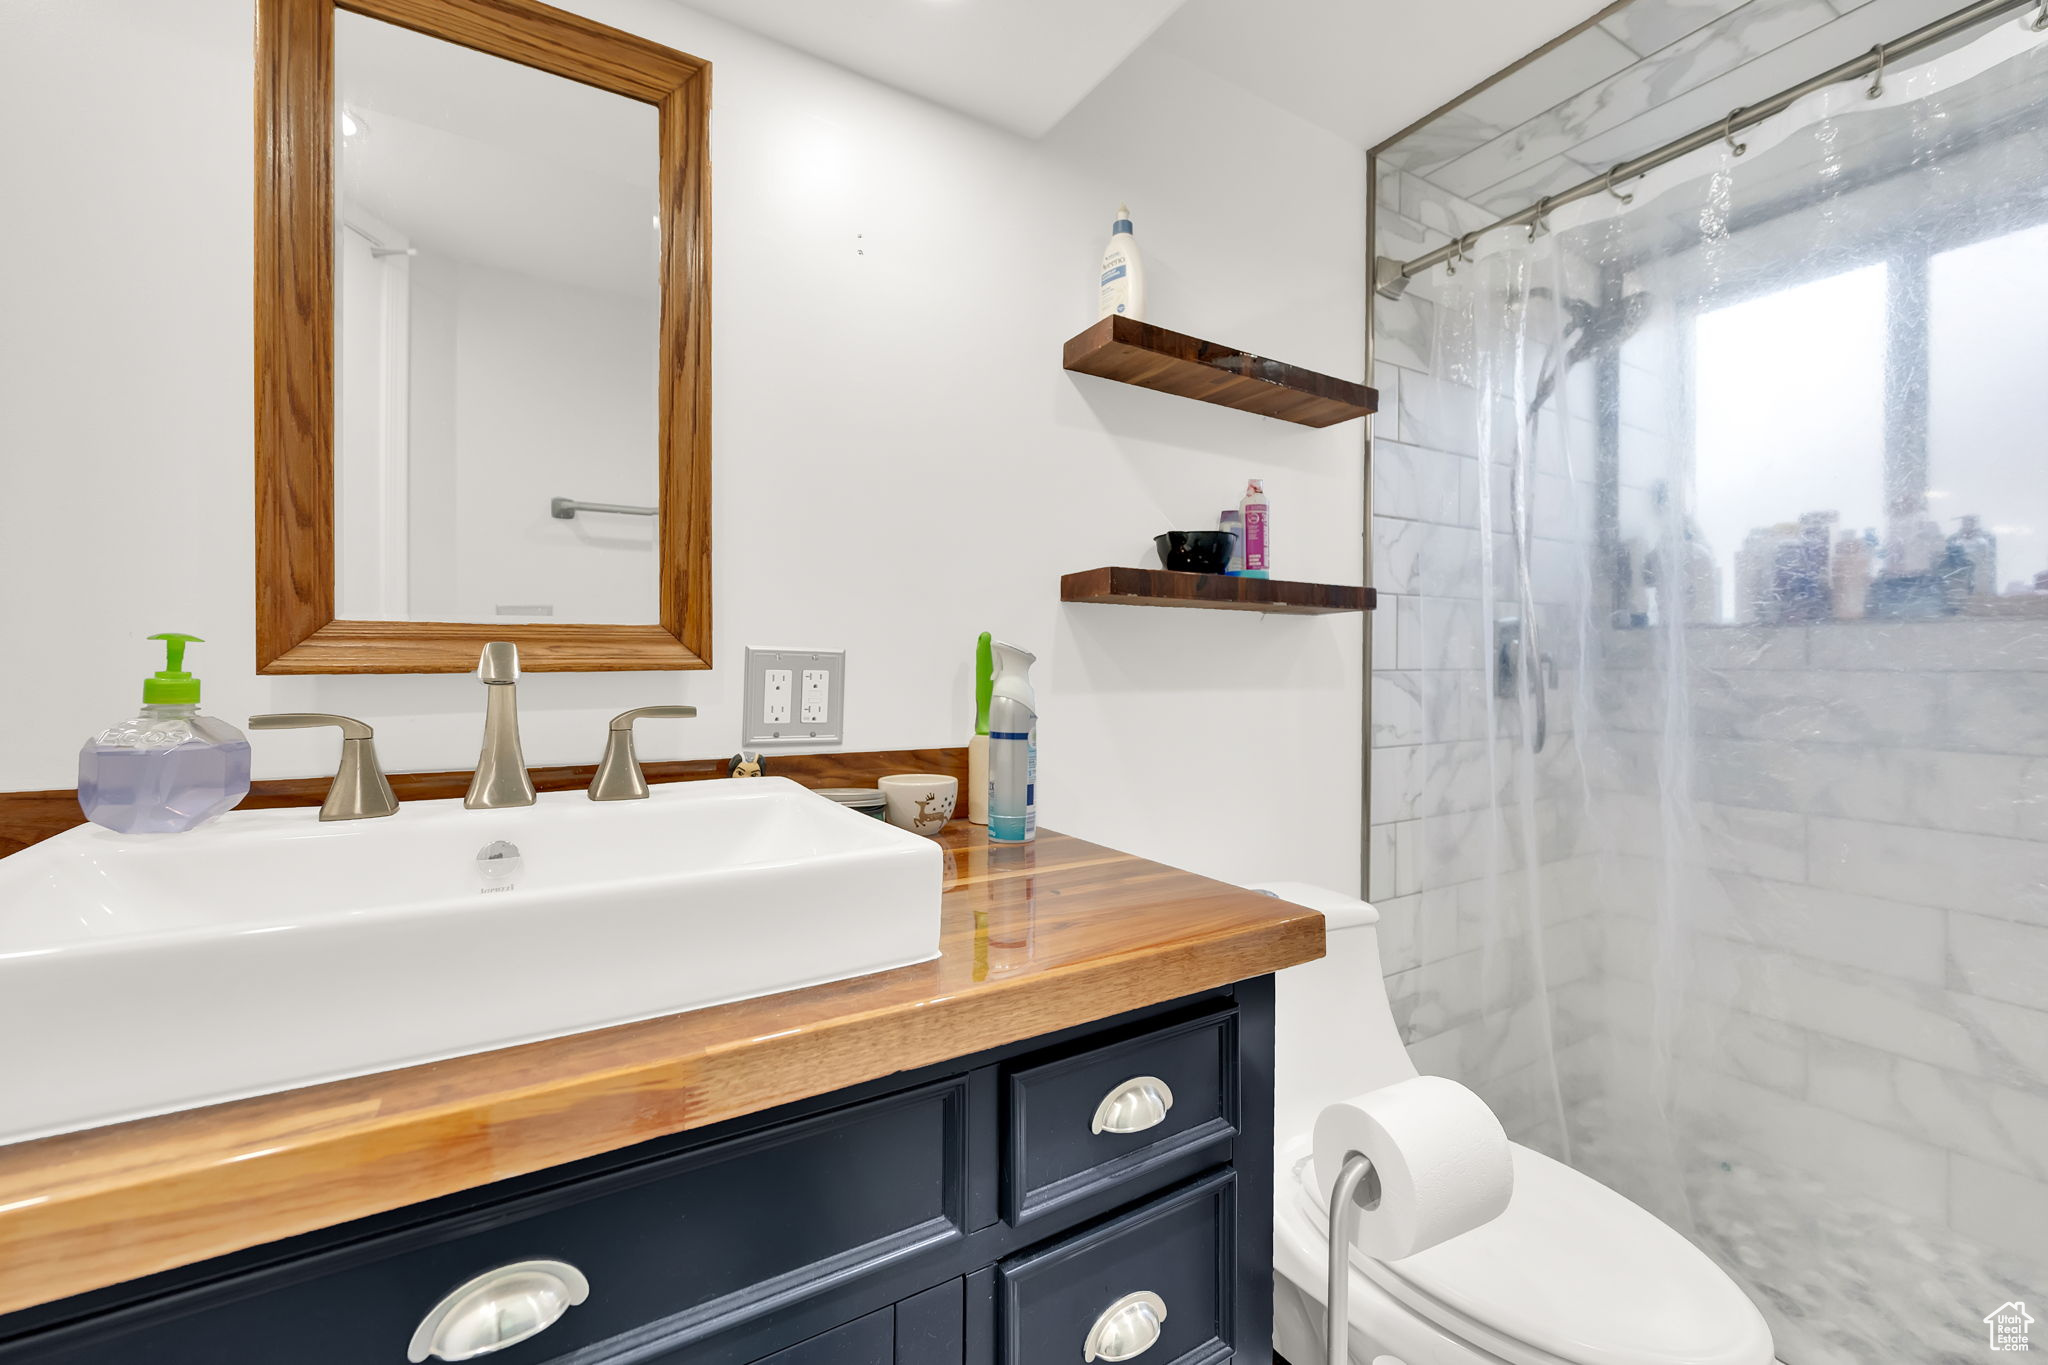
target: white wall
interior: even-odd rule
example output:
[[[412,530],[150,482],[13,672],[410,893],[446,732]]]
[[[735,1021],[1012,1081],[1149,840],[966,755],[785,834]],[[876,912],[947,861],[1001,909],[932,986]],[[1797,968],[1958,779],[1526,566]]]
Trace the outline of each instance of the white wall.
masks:
[[[714,61],[716,670],[707,674],[533,674],[522,689],[527,757],[536,764],[594,760],[606,716],[630,704],[690,701],[699,719],[647,730],[648,757],[708,756],[736,748],[745,644],[844,646],[849,654],[847,749],[958,744],[970,729],[970,645],[984,627],[1042,654],[1043,818],[1051,826],[1222,876],[1287,874],[1355,890],[1359,818],[1361,621],[1059,605],[1061,572],[1143,559],[1156,530],[1208,525],[1254,475],[1270,481],[1283,575],[1357,582],[1362,554],[1360,429],[1315,431],[1063,373],[1059,344],[1093,318],[1093,267],[1117,201],[1128,199],[1151,265],[1154,320],[1345,376],[1362,370],[1364,164],[1351,146],[1168,57],[1141,52],[1048,137],[1027,143],[658,0],[582,0],[577,9]],[[6,145],[9,213],[0,217],[0,399],[7,495],[0,498],[0,614],[16,650],[3,687],[15,724],[0,755],[0,788],[69,786],[79,740],[134,704],[155,629],[193,630],[210,708],[235,720],[259,710],[335,710],[371,719],[393,769],[457,768],[473,762],[482,702],[468,677],[257,678],[252,668],[250,10],[242,0],[66,0],[0,9],[0,110],[11,127],[43,130]],[[258,775],[312,774],[334,761],[330,736],[260,736]]]
[[[659,296],[633,298],[461,261],[453,263],[452,442],[416,442],[411,453],[416,466],[451,460],[455,473],[447,480],[416,467],[423,486],[449,487],[453,494],[452,516],[413,515],[440,529],[454,528],[443,574],[421,569],[411,586],[414,619],[493,621],[501,605],[550,605],[553,620],[650,624],[660,619],[655,519],[589,514],[565,520],[550,515],[551,497],[646,506],[657,502]],[[438,357],[413,373],[424,380],[442,364]]]

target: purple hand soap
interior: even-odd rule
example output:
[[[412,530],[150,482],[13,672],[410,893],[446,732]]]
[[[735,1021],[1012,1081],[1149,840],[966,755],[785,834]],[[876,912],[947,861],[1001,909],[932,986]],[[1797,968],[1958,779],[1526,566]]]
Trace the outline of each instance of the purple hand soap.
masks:
[[[80,752],[78,798],[83,813],[90,821],[120,833],[173,833],[187,831],[233,808],[249,792],[251,747],[242,732],[226,722],[199,714],[200,680],[182,668],[184,647],[200,637],[171,633],[148,637],[166,642],[166,667],[144,681],[142,713],[108,728],[87,741]]]

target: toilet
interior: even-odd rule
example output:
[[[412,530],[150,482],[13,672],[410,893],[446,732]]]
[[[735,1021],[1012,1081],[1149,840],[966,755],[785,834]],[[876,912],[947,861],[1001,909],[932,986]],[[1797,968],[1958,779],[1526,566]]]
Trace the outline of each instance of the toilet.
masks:
[[[1543,1154],[1513,1145],[1514,1192],[1507,1212],[1483,1226],[1406,1258],[1382,1262],[1351,1250],[1349,1358],[1358,1365],[1769,1365],[1776,1359],[1767,1324],[1739,1287],[1684,1237],[1624,1197]],[[1275,1348],[1292,1365],[1323,1365],[1328,1213],[1317,1192],[1309,1145],[1315,1118],[1325,1105],[1416,1075],[1391,1017],[1382,979],[1374,909],[1365,902],[1303,883],[1267,883],[1256,888],[1323,912],[1328,933],[1325,958],[1280,972],[1277,987],[1275,1251]]]

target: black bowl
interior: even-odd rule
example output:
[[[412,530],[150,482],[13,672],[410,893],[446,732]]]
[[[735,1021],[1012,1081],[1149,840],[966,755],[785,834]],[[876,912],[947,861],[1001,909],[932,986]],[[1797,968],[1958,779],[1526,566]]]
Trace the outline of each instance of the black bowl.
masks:
[[[1227,568],[1238,538],[1235,532],[1213,530],[1209,531],[1170,531],[1154,537],[1161,563],[1169,570],[1202,573],[1221,573]]]

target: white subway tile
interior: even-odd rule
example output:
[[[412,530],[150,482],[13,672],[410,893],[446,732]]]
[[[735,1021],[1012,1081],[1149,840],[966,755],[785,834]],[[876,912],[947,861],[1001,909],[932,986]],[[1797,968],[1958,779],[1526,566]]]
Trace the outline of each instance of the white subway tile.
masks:
[[[1909,982],[1757,947],[1703,937],[1692,941],[1690,991],[1707,1001],[1968,1074],[1995,1075],[1996,1054],[1979,1047],[1978,1036],[1988,1025],[1970,1018],[1958,1002],[1964,998]]]
[[[1948,998],[1949,1010],[1973,1039],[1973,1072],[2036,1093],[2048,1094],[2048,1013],[1976,996],[1953,994]]]
[[[1808,1081],[1808,1041],[1812,1035],[1778,1021],[1740,1011],[1709,1008],[1683,1010],[1677,1029],[1676,1052],[1698,1064],[1794,1098],[1806,1096]]]
[[[1481,740],[1487,738],[1491,700],[1484,675],[1477,670],[1445,669],[1418,673],[1424,738],[1431,741]]]
[[[1484,1081],[1510,1075],[1531,1066],[1546,1064],[1538,1006],[1532,1002],[1506,1011],[1481,1017],[1441,1032],[1409,1048],[1411,1062],[1424,1074],[1445,1076],[1475,1088]]]
[[[1421,745],[1374,747],[1369,754],[1370,776],[1371,823],[1380,824],[1413,819],[1418,816],[1421,791],[1419,760]]]
[[[1701,929],[1740,942],[1760,944],[1810,958],[1859,968],[1883,976],[1941,986],[1947,981],[1945,911],[1846,893],[1797,883],[1726,873],[1719,880],[1718,895],[1705,895],[1694,909]]]
[[[1852,673],[1763,669],[1694,671],[1689,678],[1694,732],[1703,736],[1791,742],[1811,741],[1872,746],[1940,747],[1944,736],[1942,708],[1947,681],[1937,676],[1909,673]]]
[[[1595,835],[1607,850],[1639,858],[1684,864],[1696,861],[1708,869],[1744,873],[1786,881],[1806,881],[1809,860],[1806,818],[1793,813],[1704,802],[1687,802],[1671,808],[1656,799],[1635,793],[1605,792],[1594,794]],[[1640,888],[1644,896],[1656,891],[1655,885]]]
[[[1949,619],[1923,622],[1884,621],[1838,622],[1813,628],[1809,653],[1814,667],[1831,670],[1909,670],[1933,672],[2030,670],[2048,672],[2048,621]]]
[[[1809,1053],[1810,1078],[1808,1096],[1815,1103],[2034,1178],[2048,1178],[2048,1097],[1854,1045],[1816,1037]]]
[[[2048,756],[2048,672],[2029,671],[1952,673],[1943,679],[1946,684],[1944,721],[1934,742],[1942,746],[2011,754]]]
[[[1421,819],[1420,854],[1421,874],[1425,888],[1457,885],[1474,881],[1513,866],[1515,853],[1511,842],[1505,837],[1502,824],[1485,811],[1465,810],[1451,813],[1426,815]]]
[[[1396,852],[1393,831],[1398,826],[1391,824],[1378,824],[1370,827],[1367,857],[1367,874],[1365,898],[1376,905],[1394,898]]]
[[[1395,875],[1393,894],[1400,896],[1418,893],[1422,888],[1420,849],[1420,821],[1405,821],[1391,826],[1394,857]]]
[[[1486,634],[1479,603],[1475,600],[1406,596],[1399,600],[1398,653],[1397,666],[1404,669],[1481,669],[1486,659]]]
[[[1460,236],[1490,225],[1497,216],[1412,174],[1399,173],[1400,212],[1408,218],[1447,237]]]
[[[1476,461],[1380,438],[1374,442],[1373,457],[1374,497],[1373,508],[1375,516],[1448,524],[1462,524],[1461,491],[1464,468],[1478,466]]]
[[[2019,781],[2019,791],[2015,807],[2015,831],[2020,837],[2040,841],[2048,841],[2048,759],[2035,758],[2027,760]]]
[[[1403,821],[1373,826],[1371,832],[1368,899],[1377,905],[1384,901],[1412,895],[1421,889],[1418,845],[1419,821]]]
[[[1373,522],[1375,584],[1392,593],[1468,599],[1477,595],[1479,585],[1478,534],[1467,528],[1375,515]]]
[[[1398,299],[1377,298],[1374,309],[1375,359],[1401,366],[1405,372],[1396,401],[1405,405],[1397,410],[1400,432],[1410,440],[1405,402],[1408,389],[1428,386],[1436,321],[1436,304],[1424,295],[1428,291],[1412,286]],[[1383,241],[1380,248],[1383,254],[1391,254],[1388,243]]]
[[[2032,766],[2041,762],[2017,756],[1927,749],[1702,738],[1695,745],[1695,789],[1702,799],[1781,810],[1965,832],[2016,835],[2028,806],[2029,782],[2040,781],[2043,797],[2041,837],[2048,837],[2048,764],[2035,777]]]
[[[1810,819],[1813,883],[1882,898],[1967,911],[2048,926],[2048,849],[2038,842],[1821,817]]]
[[[1373,900],[1380,918],[1376,930],[1383,977],[1389,979],[1418,967],[1421,963],[1416,948],[1417,919],[1421,900],[1420,895],[1405,895]]]
[[[1814,1178],[1833,1192],[1863,1201],[1876,1196],[1892,1208],[1938,1221],[1948,1214],[1947,1152],[1817,1105],[1789,1098],[1769,1089],[1706,1071],[1692,1071],[1682,1079],[1680,1103],[1708,1137],[1709,1149],[1726,1142]]]
[[[1808,668],[1808,628],[1795,626],[1773,627],[1750,625],[1702,625],[1689,627],[1683,637],[1686,662],[1693,668],[1728,670],[1764,670]]]
[[[2048,1263],[2048,1184],[1962,1155],[1950,1156],[1950,1225],[1958,1232],[1994,1244],[2040,1263]]]
[[[2048,928],[1955,911],[1949,918],[1948,951],[1954,987],[1959,991],[2037,1010],[2048,1010]]]
[[[1394,1019],[1403,1039],[1410,1047],[1479,1017],[1482,1011],[1482,964],[1476,951],[1400,972],[1387,977],[1387,986]]]
[[[1691,808],[1700,835],[1700,849],[1707,867],[1784,880],[1804,880],[1808,869],[1808,837],[1805,818],[1797,814],[1697,801]]]
[[[1373,746],[1384,747],[1418,744],[1431,737],[1426,726],[1421,692],[1425,675],[1388,668],[1374,671],[1371,681],[1371,729]]]

